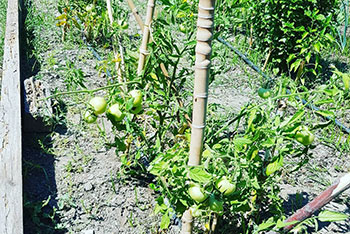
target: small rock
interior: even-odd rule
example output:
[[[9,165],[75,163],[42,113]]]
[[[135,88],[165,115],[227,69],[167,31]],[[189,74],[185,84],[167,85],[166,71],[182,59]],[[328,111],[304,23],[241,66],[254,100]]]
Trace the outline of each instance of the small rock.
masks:
[[[89,191],[93,189],[93,185],[90,183],[88,183],[84,185],[84,187],[85,191]]]
[[[94,234],[95,233],[94,230],[84,230],[80,233],[83,234]]]

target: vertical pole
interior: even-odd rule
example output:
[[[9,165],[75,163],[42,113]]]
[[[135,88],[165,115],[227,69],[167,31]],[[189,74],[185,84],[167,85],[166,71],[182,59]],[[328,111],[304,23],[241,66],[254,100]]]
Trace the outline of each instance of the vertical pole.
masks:
[[[210,68],[211,44],[213,33],[214,18],[215,0],[200,0],[198,7],[197,34],[196,56],[195,67],[195,74],[193,100],[193,111],[190,148],[188,166],[195,166],[200,164],[202,151],[205,125],[208,94],[208,81]],[[190,210],[189,209],[184,212],[182,219],[182,227],[181,234],[188,234],[192,233],[193,222],[193,218]]]
[[[140,53],[138,66],[137,73],[139,75],[141,75],[142,71],[143,71],[146,58],[149,52],[147,50],[147,43],[149,42],[150,32],[150,25],[152,21],[155,3],[155,0],[149,0],[148,2],[147,9],[146,18],[144,26],[142,43],[140,49]]]
[[[144,25],[142,20],[137,10],[137,9],[134,4],[132,0],[128,0],[128,4],[138,24],[142,32],[144,31]]]
[[[193,107],[192,128],[190,148],[190,153],[188,165],[192,166],[199,165],[202,151],[205,125],[208,94],[208,80],[210,68],[211,44],[213,34],[214,16],[215,0],[200,0],[199,5],[197,27],[197,40],[196,51],[195,72]]]

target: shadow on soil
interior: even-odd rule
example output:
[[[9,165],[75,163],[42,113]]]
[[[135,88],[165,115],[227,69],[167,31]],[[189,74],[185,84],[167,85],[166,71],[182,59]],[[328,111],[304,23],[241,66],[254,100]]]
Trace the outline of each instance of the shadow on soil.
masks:
[[[24,110],[22,110],[23,115],[22,122],[24,129],[22,140],[23,152],[23,164],[22,173],[23,177],[24,211],[24,233],[28,234],[53,233],[66,233],[65,229],[59,227],[60,217],[57,212],[59,205],[57,201],[57,188],[55,176],[55,160],[54,155],[50,154],[50,149],[51,139],[47,137],[47,133],[38,134],[31,132],[25,132],[25,125],[28,124],[28,117],[26,120]],[[24,91],[23,84],[24,80],[34,76],[39,72],[41,66],[37,59],[33,53],[34,49],[32,42],[35,37],[31,30],[24,26],[29,15],[27,10],[32,4],[31,0],[21,0],[20,34],[21,56],[21,66],[22,89]],[[63,124],[57,129],[61,132],[67,131]],[[61,111],[65,109],[60,102],[57,105]],[[35,123],[35,126],[39,126],[43,123]],[[64,111],[60,114],[64,117]],[[32,119],[29,125],[34,123]],[[21,102],[24,103],[24,97]]]

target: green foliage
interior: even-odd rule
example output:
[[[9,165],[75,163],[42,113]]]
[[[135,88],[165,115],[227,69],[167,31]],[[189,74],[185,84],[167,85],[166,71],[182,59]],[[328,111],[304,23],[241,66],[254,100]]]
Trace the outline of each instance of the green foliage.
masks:
[[[335,31],[335,18],[334,14],[339,4],[339,0],[292,0],[268,0],[264,1],[250,1],[250,20],[253,31],[254,39],[254,43],[261,52],[266,54],[270,53],[269,60],[282,71],[290,70],[300,78],[304,69],[309,68],[315,73],[319,65],[320,55],[322,49],[334,43]]]

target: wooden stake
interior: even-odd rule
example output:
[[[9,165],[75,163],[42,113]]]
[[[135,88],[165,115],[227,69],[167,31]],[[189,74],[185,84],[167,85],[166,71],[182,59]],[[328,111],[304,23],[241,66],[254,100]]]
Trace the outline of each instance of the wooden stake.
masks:
[[[331,201],[333,199],[346,190],[350,188],[350,172],[342,177],[336,180],[335,183],[328,188],[320,194],[310,202],[302,208],[298,210],[291,216],[286,220],[285,219],[285,223],[296,221],[300,222],[308,218],[315,212]],[[286,232],[290,231],[294,226],[298,224],[299,223],[295,223],[284,227],[282,231]],[[276,234],[278,233],[274,231],[270,231],[265,234]]]
[[[128,4],[138,24],[142,32],[144,31],[144,25],[142,20],[137,10],[137,9],[134,4],[132,0],[128,0]]]
[[[193,112],[191,134],[191,139],[189,157],[188,166],[195,166],[200,164],[203,145],[204,131],[205,126],[208,92],[208,82],[210,66],[211,44],[213,33],[214,18],[215,0],[199,0],[197,27],[197,43],[195,51],[196,51],[195,72],[193,107]],[[187,234],[192,232],[193,220],[190,210],[188,210],[184,213],[182,221],[183,221],[181,234]]]
[[[140,49],[140,53],[138,66],[137,73],[140,76],[143,70],[146,58],[149,52],[147,50],[147,45],[149,41],[150,33],[150,25],[152,21],[155,3],[155,0],[149,0],[148,3],[147,7],[148,6],[146,15],[146,19],[143,32],[143,38],[142,43]]]
[[[294,221],[302,221],[309,217],[316,211],[321,208],[328,203],[334,198],[349,188],[350,188],[350,172],[339,179],[323,192],[315,198],[309,203],[299,210],[285,221],[286,223]],[[284,231],[288,231],[292,229],[296,224],[292,225],[291,225],[284,227]]]

